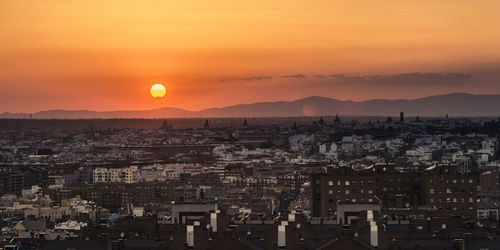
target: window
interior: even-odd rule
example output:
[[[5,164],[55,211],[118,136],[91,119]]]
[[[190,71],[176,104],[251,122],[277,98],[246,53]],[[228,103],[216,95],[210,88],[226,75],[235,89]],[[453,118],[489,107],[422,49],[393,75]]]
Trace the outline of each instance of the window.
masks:
[[[457,202],[457,198],[453,198],[453,202],[456,203]]]
[[[329,190],[328,193],[328,194],[332,195],[333,194],[333,190]]]
[[[434,194],[434,189],[430,189],[429,192],[430,190],[430,194]]]
[[[350,192],[347,188],[345,191],[345,194],[350,194]]]
[[[371,194],[372,194],[372,190],[368,190],[368,193]]]
[[[451,193],[451,189],[447,188],[449,189],[446,189],[446,193],[449,194]]]
[[[469,179],[468,183],[469,181],[469,183],[473,183],[473,179]]]
[[[457,183],[457,180],[455,179],[453,179],[453,183]]]
[[[329,186],[333,186],[333,181],[329,181],[328,184]]]
[[[471,196],[468,200],[469,202],[473,202],[473,198]]]
[[[345,181],[345,185],[348,186],[349,186],[349,181]]]
[[[368,199],[368,202],[373,202],[373,200],[372,199]]]

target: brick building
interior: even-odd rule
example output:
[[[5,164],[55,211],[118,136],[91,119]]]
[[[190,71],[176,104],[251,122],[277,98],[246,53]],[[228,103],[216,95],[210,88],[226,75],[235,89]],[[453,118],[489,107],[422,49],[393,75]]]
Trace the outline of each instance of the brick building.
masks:
[[[420,206],[427,206],[436,214],[451,216],[463,216],[475,219],[476,210],[478,177],[474,174],[464,174],[459,171],[456,166],[448,166],[442,165],[430,167],[418,173],[404,173],[396,171],[392,164],[378,164],[358,170],[348,167],[329,167],[326,173],[312,174],[311,203],[312,215],[316,217],[337,217],[337,204],[355,203],[359,204],[379,202],[383,210],[410,210],[417,211]]]

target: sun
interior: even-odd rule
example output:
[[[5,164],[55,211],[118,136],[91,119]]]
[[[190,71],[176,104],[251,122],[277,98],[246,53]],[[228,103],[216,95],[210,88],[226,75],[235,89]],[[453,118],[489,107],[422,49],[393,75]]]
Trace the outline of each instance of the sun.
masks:
[[[160,84],[155,84],[151,87],[150,92],[152,97],[156,98],[160,98],[164,97],[166,93],[166,89],[164,85]]]

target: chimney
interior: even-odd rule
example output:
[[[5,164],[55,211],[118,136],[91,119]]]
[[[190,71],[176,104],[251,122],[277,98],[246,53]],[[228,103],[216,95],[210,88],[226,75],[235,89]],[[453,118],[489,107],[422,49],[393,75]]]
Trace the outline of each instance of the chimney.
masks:
[[[285,248],[286,246],[286,226],[282,225],[279,225],[278,228],[278,248]]]
[[[370,221],[370,245],[374,247],[378,247],[378,227],[374,221]]]
[[[372,222],[373,220],[373,211],[371,210],[367,210],[367,222]]]
[[[212,231],[213,232],[217,232],[217,213],[211,213],[210,216],[210,224]]]
[[[187,246],[190,248],[194,248],[194,226],[192,225],[187,225],[186,232],[187,242]]]

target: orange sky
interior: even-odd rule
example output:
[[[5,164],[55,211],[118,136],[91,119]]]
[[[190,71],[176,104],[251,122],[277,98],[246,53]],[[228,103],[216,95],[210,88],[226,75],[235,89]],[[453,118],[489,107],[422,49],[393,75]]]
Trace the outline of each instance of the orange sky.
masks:
[[[500,23],[498,15],[500,2],[493,0],[463,1],[403,1],[399,0],[369,1],[342,1],[326,0],[304,1],[286,0],[264,1],[211,1],[201,0],[195,1],[139,0],[135,1],[73,0],[0,1],[0,112],[33,112],[46,109],[90,109],[94,110],[145,109],[169,106],[194,110],[257,101],[291,100],[313,95],[318,95],[341,99],[362,100],[377,98],[411,98],[452,92],[499,93],[498,82],[500,78]],[[439,81],[436,85],[413,81],[387,84],[383,81],[358,80],[364,76],[379,75],[386,77],[414,72],[429,73],[458,73],[471,77],[459,84]],[[164,83],[167,87],[166,99],[153,99],[149,94],[149,87],[155,83]],[[340,81],[327,75],[342,74],[348,78]],[[282,76],[299,74],[304,76],[288,77]]]

